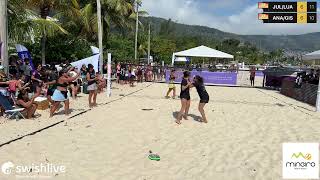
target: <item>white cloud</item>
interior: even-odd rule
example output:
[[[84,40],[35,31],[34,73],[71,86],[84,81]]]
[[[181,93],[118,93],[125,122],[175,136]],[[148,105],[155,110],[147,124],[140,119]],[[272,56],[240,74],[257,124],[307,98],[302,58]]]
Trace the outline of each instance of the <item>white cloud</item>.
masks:
[[[189,24],[194,25],[202,25],[207,26],[218,29],[224,31],[240,34],[270,34],[274,35],[285,34],[301,34],[313,32],[320,32],[320,26],[317,24],[263,24],[261,20],[258,20],[258,13],[261,11],[257,9],[257,5],[254,5],[243,8],[243,10],[238,13],[227,16],[223,15],[216,15],[212,13],[208,12],[202,10],[200,5],[198,1],[192,0],[144,0],[143,3],[143,9],[149,12],[151,16],[161,17],[166,19],[170,18],[181,23]],[[225,1],[216,1],[208,4],[208,5],[218,7],[225,7],[229,4]],[[249,0],[240,0],[244,3]],[[232,0],[228,3],[231,3],[235,0]]]

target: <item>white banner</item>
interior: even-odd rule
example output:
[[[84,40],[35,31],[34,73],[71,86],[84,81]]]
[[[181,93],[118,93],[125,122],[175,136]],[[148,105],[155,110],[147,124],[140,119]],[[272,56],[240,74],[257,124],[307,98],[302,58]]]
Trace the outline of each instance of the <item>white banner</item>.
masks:
[[[95,72],[98,72],[99,68],[98,63],[99,65],[99,59],[100,55],[98,54],[99,55],[95,55],[81,60],[71,63],[71,65],[78,68],[79,71],[84,63],[87,67],[89,65],[87,64],[92,64],[94,67]]]

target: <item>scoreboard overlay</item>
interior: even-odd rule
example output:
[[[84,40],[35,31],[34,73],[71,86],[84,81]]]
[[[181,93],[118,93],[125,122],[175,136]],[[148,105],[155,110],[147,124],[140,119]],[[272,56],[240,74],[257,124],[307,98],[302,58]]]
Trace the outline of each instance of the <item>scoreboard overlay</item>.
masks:
[[[258,8],[263,10],[263,13],[259,13],[258,15],[258,19],[263,21],[263,23],[296,23],[300,24],[313,23],[317,23],[317,2],[305,2],[307,1],[301,2],[285,2],[281,1],[283,2],[259,2],[258,4]]]

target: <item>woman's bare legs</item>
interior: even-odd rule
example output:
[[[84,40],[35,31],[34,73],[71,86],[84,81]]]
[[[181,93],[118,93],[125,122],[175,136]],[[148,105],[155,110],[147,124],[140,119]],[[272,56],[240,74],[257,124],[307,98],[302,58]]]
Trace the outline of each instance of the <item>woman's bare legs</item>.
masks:
[[[174,89],[170,88],[169,88],[167,92],[166,97],[169,98],[169,96],[170,92]]]
[[[50,112],[50,117],[54,117],[53,116],[55,112],[58,108],[58,107],[60,104],[60,102],[54,102],[51,107]]]
[[[94,93],[94,91],[89,91],[89,98],[88,96],[89,104],[90,109],[93,105],[92,102],[92,97]]]
[[[181,122],[180,122],[185,111],[186,107],[187,100],[185,99],[181,99],[181,108],[176,120],[177,125],[178,124],[181,124]]]
[[[173,97],[171,98],[175,98],[176,96],[176,88],[173,88]]]
[[[207,121],[204,109],[204,105],[205,107],[206,103],[199,103],[199,105],[198,109],[201,114],[202,118],[202,120],[204,123],[208,123],[208,121]]]
[[[96,100],[97,98],[97,90],[95,90],[93,94],[93,106],[97,106]]]
[[[69,99],[68,99],[64,101],[65,109],[64,107],[65,111],[65,115],[69,115],[70,114],[69,109]]]
[[[188,114],[190,106],[191,101],[189,100],[187,100],[186,105],[185,114],[184,112],[183,118],[186,120],[188,120]]]
[[[27,108],[22,112],[23,116],[27,119],[31,119],[34,115],[37,108],[37,105],[36,104],[32,104],[29,108]]]
[[[47,98],[50,104],[53,105],[54,103],[54,102],[51,97],[52,96],[47,96]]]
[[[77,92],[78,90],[78,86],[76,86],[73,84],[70,85],[72,97],[74,99],[76,99]]]

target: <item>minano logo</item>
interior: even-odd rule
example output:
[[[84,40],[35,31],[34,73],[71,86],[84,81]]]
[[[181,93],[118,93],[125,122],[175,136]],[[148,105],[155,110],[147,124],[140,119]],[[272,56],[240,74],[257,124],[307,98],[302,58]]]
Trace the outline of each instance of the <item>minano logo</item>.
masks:
[[[312,158],[311,154],[307,153],[308,154],[304,154],[301,152],[297,153],[293,153],[291,157],[292,158],[304,158],[306,160],[311,160]]]
[[[316,163],[312,161],[312,155],[309,153],[303,154],[305,153],[300,152],[298,153],[293,153],[291,157],[292,161],[287,161],[286,163],[286,167],[291,167],[297,169],[305,169],[309,167],[315,167],[316,165]]]

